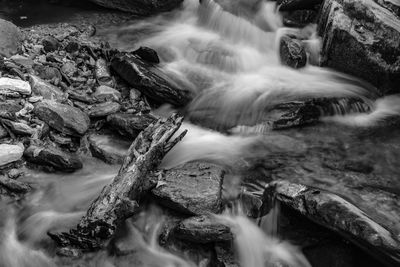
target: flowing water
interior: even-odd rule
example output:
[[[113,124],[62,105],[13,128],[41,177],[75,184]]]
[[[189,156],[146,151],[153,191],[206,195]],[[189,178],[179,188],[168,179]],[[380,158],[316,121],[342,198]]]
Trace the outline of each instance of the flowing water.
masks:
[[[378,174],[384,177],[399,173],[393,162],[399,155],[397,148],[398,132],[394,131],[382,139],[368,136],[360,139],[357,131],[373,128],[373,134],[387,118],[399,115],[400,97],[392,96],[378,99],[376,91],[373,87],[353,77],[313,65],[319,61],[320,41],[316,34],[316,25],[310,25],[303,29],[291,29],[283,27],[282,19],[274,2],[237,0],[233,1],[220,1],[220,6],[211,0],[186,0],[179,10],[150,18],[98,29],[98,34],[106,38],[113,47],[124,50],[133,50],[141,46],[149,46],[158,51],[163,70],[194,94],[195,98],[183,111],[188,119],[181,128],[189,130],[188,135],[164,158],[161,168],[172,168],[193,160],[214,162],[223,165],[237,181],[226,187],[231,197],[240,185],[243,169],[254,167],[255,163],[278,153],[303,154],[307,151],[317,150],[309,163],[334,147],[346,151],[348,157],[357,157],[377,150],[381,151],[374,159]],[[64,230],[75,225],[90,203],[100,191],[118,172],[118,166],[109,166],[88,157],[83,169],[73,174],[64,175],[46,174],[32,171],[23,179],[36,185],[38,189],[25,200],[1,208],[4,215],[1,222],[0,261],[6,267],[33,266],[54,266],[60,263],[46,234],[50,230]],[[215,217],[230,226],[235,235],[235,251],[242,266],[250,267],[273,266],[278,262],[294,267],[310,266],[300,250],[276,237],[276,222],[277,210],[273,210],[275,215],[260,227],[245,216],[239,207]],[[349,97],[362,99],[370,108],[372,112],[348,114],[342,111],[322,118],[322,125],[278,133],[265,129],[261,131],[228,131],[233,127],[261,124],[272,110],[280,104],[320,97],[336,98]],[[158,245],[158,239],[162,225],[162,211],[150,209],[141,215],[142,229],[128,220],[124,239],[134,244],[141,266],[196,266],[182,254],[173,254]],[[303,69],[295,70],[281,64],[278,51],[280,36],[290,33],[299,36],[306,47],[309,64]],[[344,191],[343,187],[331,180],[306,176],[301,182],[339,192],[355,202],[359,201],[358,197]],[[132,262],[114,258],[102,252],[88,258],[86,264],[90,266],[136,266]],[[163,116],[172,110],[166,106],[155,112]],[[262,185],[253,190],[262,190]]]

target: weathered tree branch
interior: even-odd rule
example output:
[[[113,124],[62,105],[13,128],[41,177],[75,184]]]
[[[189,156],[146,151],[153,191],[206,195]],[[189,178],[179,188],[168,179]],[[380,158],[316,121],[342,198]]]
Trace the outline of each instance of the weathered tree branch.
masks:
[[[117,228],[123,221],[137,212],[138,208],[138,203],[142,195],[147,192],[155,186],[155,182],[148,178],[148,174],[157,167],[165,155],[172,146],[184,137],[180,134],[176,139],[170,140],[182,123],[183,118],[177,115],[173,115],[167,119],[161,119],[147,127],[144,131],[141,132],[132,144],[118,174],[109,185],[105,186],[99,196],[93,201],[88,210],[86,215],[81,219],[76,229],[71,229],[69,233],[49,233],[49,236],[56,241],[59,246],[64,248],[64,252],[72,253],[73,248],[85,251],[95,250],[101,248],[106,241],[113,236]]]

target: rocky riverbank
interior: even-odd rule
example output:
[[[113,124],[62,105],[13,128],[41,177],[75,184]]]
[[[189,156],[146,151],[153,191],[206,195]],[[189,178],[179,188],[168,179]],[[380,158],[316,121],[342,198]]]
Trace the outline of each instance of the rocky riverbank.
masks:
[[[167,222],[161,231],[160,243],[171,251],[183,251],[198,266],[237,266],[232,243],[238,233],[211,214],[218,214],[239,198],[243,203],[244,213],[253,218],[261,218],[273,209],[276,199],[282,205],[281,228],[283,235],[301,247],[313,266],[375,266],[380,263],[393,267],[400,262],[400,230],[397,223],[400,215],[398,183],[394,177],[399,170],[389,170],[372,154],[360,155],[363,142],[360,138],[364,133],[357,133],[356,138],[340,136],[336,139],[329,136],[330,129],[318,128],[321,115],[335,115],[336,111],[366,113],[371,112],[371,105],[361,98],[314,98],[275,106],[274,114],[262,128],[243,126],[230,130],[247,134],[275,130],[282,130],[271,137],[268,158],[257,160],[238,172],[246,172],[244,184],[260,182],[261,188],[252,188],[229,197],[224,194],[224,181],[236,172],[224,166],[198,161],[167,170],[154,169],[146,173],[151,184],[146,186],[146,196],[134,198],[141,205],[155,203],[166,211]],[[141,47],[134,51],[120,51],[110,46],[105,38],[95,33],[105,20],[104,13],[72,22],[33,26],[21,29],[6,21],[0,19],[0,135],[0,196],[3,201],[24,201],[26,196],[35,192],[39,185],[25,182],[23,177],[32,170],[49,173],[72,173],[85,167],[85,158],[95,157],[107,164],[124,164],[130,144],[146,129],[153,126],[161,118],[153,112],[162,104],[168,103],[178,109],[187,106],[195,96],[184,81],[161,69],[158,53],[150,47]],[[308,64],[327,66],[369,81],[370,95],[398,93],[400,81],[400,20],[396,3],[389,1],[359,1],[333,0],[317,1],[295,0],[291,1],[277,1],[286,26],[297,27],[316,22],[323,42],[321,56],[315,55],[307,42],[310,36],[298,30],[284,35],[280,41],[280,56],[283,64],[295,69],[302,69]],[[119,257],[116,261],[132,262],[137,259],[137,248],[123,236],[125,232],[146,231],[138,212],[118,229],[112,229],[111,242],[102,248]],[[125,1],[94,1],[101,5],[131,12],[136,15],[148,15],[156,8],[157,12],[169,10],[180,5],[182,1],[166,1],[149,5],[145,0],[140,8]],[[61,248],[57,254],[64,256],[80,256],[80,259],[58,258],[59,264],[70,264],[91,256],[80,254],[100,247],[79,248],[79,252],[66,248],[63,235],[51,234]],[[130,18],[128,13],[110,12],[105,18],[117,24]],[[383,158],[387,147],[398,141],[395,130],[389,141],[380,143]],[[331,252],[336,255],[329,262],[322,259]],[[362,248],[378,260],[372,259],[357,248]],[[102,238],[102,233],[97,233],[92,238]],[[316,125],[309,128],[299,128],[307,125]],[[358,246],[348,244],[346,239]]]

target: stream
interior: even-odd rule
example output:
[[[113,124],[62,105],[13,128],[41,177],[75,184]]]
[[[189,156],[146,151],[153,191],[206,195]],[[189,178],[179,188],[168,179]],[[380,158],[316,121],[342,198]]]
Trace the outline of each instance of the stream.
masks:
[[[275,2],[242,0],[234,1],[222,1],[218,4],[211,0],[186,0],[178,10],[144,19],[133,19],[118,25],[112,24],[98,27],[96,34],[109,42],[111,47],[126,51],[132,51],[142,46],[150,47],[156,50],[161,60],[160,67],[175,81],[196,95],[189,105],[179,110],[167,105],[159,106],[154,113],[164,118],[177,110],[186,116],[180,131],[187,129],[189,134],[165,156],[160,168],[170,169],[192,161],[203,161],[223,166],[226,171],[222,194],[231,205],[223,214],[214,216],[218,221],[230,226],[236,234],[234,242],[236,256],[243,267],[280,266],[303,267],[312,266],[297,244],[282,239],[274,229],[279,207],[275,207],[268,216],[258,220],[247,218],[237,195],[244,191],[260,196],[265,185],[272,180],[283,179],[326,190],[341,196],[361,209],[376,221],[386,223],[400,221],[399,204],[386,199],[388,194],[394,199],[400,197],[400,180],[392,178],[400,176],[398,161],[400,157],[400,131],[391,118],[400,114],[400,96],[379,97],[370,85],[351,76],[318,66],[321,41],[317,35],[316,25],[310,25],[302,29],[285,28]],[[106,164],[99,160],[88,157],[83,160],[83,169],[70,174],[52,174],[29,169],[22,181],[39,185],[35,191],[16,203],[2,204],[0,223],[0,265],[5,267],[84,266],[110,267],[115,266],[208,266],[192,262],[186,254],[160,247],[158,240],[168,216],[160,207],[149,204],[145,211],[128,221],[123,236],[135,249],[134,257],[116,257],[103,251],[87,255],[78,262],[69,262],[56,256],[54,245],[47,235],[47,231],[63,231],[75,226],[91,203],[118,172],[119,166]],[[361,98],[371,109],[370,113],[354,112],[340,106],[327,115],[322,112],[319,123],[303,127],[274,131],[268,121],[274,114],[274,109],[281,104],[313,98],[346,98]],[[94,8],[91,4],[65,7],[42,4],[37,10],[1,11],[0,17],[10,18],[20,27],[70,20],[56,14],[85,13]],[[301,36],[308,55],[308,65],[301,69],[292,69],[282,64],[279,55],[279,38],[287,33]],[[34,15],[47,8],[54,16]],[[129,143],[116,147],[122,151],[127,150]],[[400,233],[399,225],[391,227]],[[107,12],[98,7],[97,12]]]

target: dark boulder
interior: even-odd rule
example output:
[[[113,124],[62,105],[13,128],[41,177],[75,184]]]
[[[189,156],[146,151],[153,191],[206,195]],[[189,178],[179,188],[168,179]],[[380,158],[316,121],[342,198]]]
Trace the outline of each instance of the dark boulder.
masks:
[[[112,60],[111,65],[115,72],[130,84],[130,85],[139,90],[145,95],[157,103],[161,104],[164,103],[169,103],[176,106],[183,106],[189,103],[192,98],[191,92],[185,89],[183,83],[173,80],[173,77],[169,77],[162,69],[155,66],[140,59],[139,57],[131,55],[126,55],[122,56],[117,56]]]
[[[307,62],[307,55],[304,47],[301,41],[295,38],[292,38],[288,36],[282,36],[281,40],[280,41],[280,56],[282,64],[283,64],[296,69],[301,68],[306,66]]]
[[[151,114],[138,114],[120,113],[116,113],[118,114],[108,115],[107,120],[108,124],[119,133],[122,135],[127,136],[132,138],[136,138],[140,131],[144,130],[146,128],[157,119],[156,117]]]
[[[83,165],[79,157],[73,154],[62,151],[60,148],[51,145],[47,145],[41,146],[32,145],[26,149],[24,153],[24,157],[28,162],[44,166],[51,167],[59,171],[72,172],[76,170],[81,169]]]
[[[279,10],[283,11],[292,10],[296,10],[309,9],[313,8],[317,5],[321,4],[324,1],[322,0],[278,0],[277,3],[279,6]]]
[[[76,136],[80,136],[85,134],[89,127],[90,120],[86,114],[77,108],[67,105],[52,101],[44,101],[37,104],[34,109],[34,112],[37,117],[46,123],[51,127],[64,134]]]
[[[7,20],[0,19],[0,56],[1,56],[9,57],[17,53],[20,48],[21,50],[21,46],[23,41],[23,35],[17,26],[16,26],[10,22],[6,21]]]
[[[142,59],[150,63],[152,63],[156,64],[160,63],[160,60],[156,51],[148,47],[140,47],[140,48],[134,51],[133,53],[140,57]]]
[[[143,15],[141,16],[151,15],[160,12],[168,11],[173,9],[177,7],[181,4],[183,0],[110,0],[90,0],[99,5],[109,8],[116,9],[132,13],[136,15]]]
[[[43,48],[45,52],[52,52],[56,50],[60,47],[60,43],[55,37],[51,36],[46,36],[42,41]]]
[[[192,215],[200,215],[210,213],[219,213],[221,210],[221,188],[224,175],[224,171],[218,166],[210,164],[194,162],[183,165],[184,166],[171,169],[166,171],[163,175],[156,188],[151,191],[160,204],[182,213]]]
[[[320,16],[319,27],[319,34],[323,37],[322,58],[321,64],[361,78],[371,83],[379,88],[382,94],[393,93],[400,93],[400,73],[400,19],[388,9],[381,6],[372,0],[326,0],[323,5]]]

